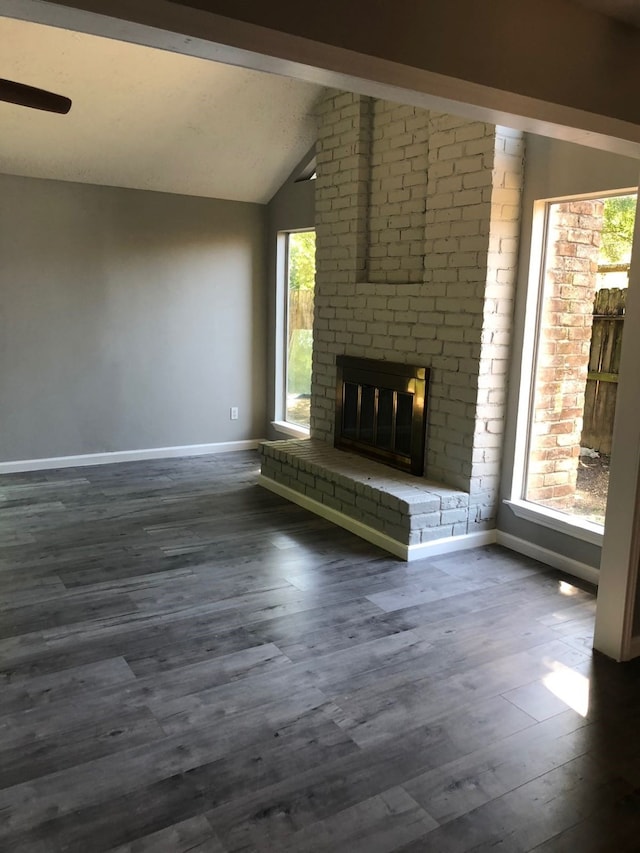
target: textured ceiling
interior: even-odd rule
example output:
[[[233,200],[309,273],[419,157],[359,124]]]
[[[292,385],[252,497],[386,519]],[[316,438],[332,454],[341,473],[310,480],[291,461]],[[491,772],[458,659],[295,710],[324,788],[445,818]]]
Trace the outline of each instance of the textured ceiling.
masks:
[[[268,201],[311,146],[316,135],[312,109],[322,89],[314,85],[127,43],[0,17],[0,76],[67,95],[74,103],[68,116],[55,115],[0,102],[0,172],[11,174],[263,203]]]

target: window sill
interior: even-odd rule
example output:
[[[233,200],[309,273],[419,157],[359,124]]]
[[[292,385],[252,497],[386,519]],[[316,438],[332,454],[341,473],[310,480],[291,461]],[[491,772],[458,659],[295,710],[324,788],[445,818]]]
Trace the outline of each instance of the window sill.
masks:
[[[592,522],[572,516],[523,500],[505,500],[504,502],[516,516],[523,519],[598,546],[602,546],[603,538],[603,527]]]
[[[272,427],[278,431],[295,438],[309,438],[309,429],[284,421],[277,420],[271,422]]]

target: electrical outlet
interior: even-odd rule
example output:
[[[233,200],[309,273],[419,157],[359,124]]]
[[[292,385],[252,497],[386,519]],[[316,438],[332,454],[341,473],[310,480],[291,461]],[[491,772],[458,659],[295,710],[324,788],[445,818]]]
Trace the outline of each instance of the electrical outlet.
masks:
[[[238,407],[231,407],[230,410],[230,419],[233,420],[238,420],[239,416],[239,412]]]

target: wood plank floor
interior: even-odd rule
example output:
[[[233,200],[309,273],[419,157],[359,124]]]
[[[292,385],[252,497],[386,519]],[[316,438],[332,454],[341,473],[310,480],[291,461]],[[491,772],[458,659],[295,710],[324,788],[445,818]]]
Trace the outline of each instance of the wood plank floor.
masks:
[[[256,851],[404,853],[639,851],[640,847],[640,671],[635,664],[619,666],[590,653],[595,605],[593,590],[496,546],[407,565],[256,486],[257,456],[245,451],[221,456],[23,474],[0,478],[0,851],[14,853],[130,851],[160,853]]]

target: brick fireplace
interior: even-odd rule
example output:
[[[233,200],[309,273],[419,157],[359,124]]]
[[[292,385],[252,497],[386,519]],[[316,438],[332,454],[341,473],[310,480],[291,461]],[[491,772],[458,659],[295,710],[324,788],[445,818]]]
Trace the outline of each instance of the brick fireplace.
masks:
[[[516,273],[523,163],[523,135],[510,129],[348,93],[329,92],[318,107],[316,206],[316,284],[310,442],[274,442],[263,446],[263,484],[315,509],[331,509],[338,524],[342,515],[401,544],[405,550],[456,537],[469,537],[494,529],[497,508],[511,323]],[[384,467],[378,462],[354,461],[350,453],[334,449],[338,360],[344,356],[423,366],[430,371],[425,480]],[[378,483],[376,495],[369,494],[371,483]]]

